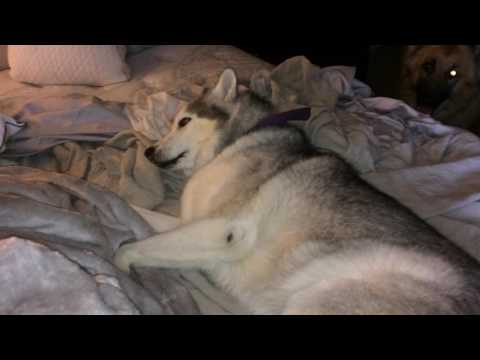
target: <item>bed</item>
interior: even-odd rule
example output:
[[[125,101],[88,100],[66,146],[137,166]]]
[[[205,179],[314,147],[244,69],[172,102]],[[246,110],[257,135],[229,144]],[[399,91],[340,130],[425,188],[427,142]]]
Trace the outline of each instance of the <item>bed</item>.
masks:
[[[0,314],[105,314],[109,315],[164,314],[248,314],[248,310],[217,288],[201,273],[194,271],[169,271],[158,269],[135,269],[129,277],[111,265],[112,256],[123,242],[144,240],[154,232],[136,212],[132,205],[178,217],[178,199],[186,179],[182,175],[158,169],[145,158],[144,151],[167,133],[170,120],[181,107],[215,82],[219,74],[227,67],[234,68],[244,86],[257,70],[271,71],[275,98],[285,111],[307,106],[312,109],[310,121],[301,124],[316,147],[335,151],[353,165],[365,180],[398,200],[452,241],[480,260],[479,232],[480,220],[480,143],[477,137],[462,130],[447,127],[393,99],[373,98],[369,87],[355,78],[355,68],[341,66],[319,68],[304,57],[293,57],[276,67],[232,46],[224,45],[158,45],[127,57],[133,74],[129,81],[102,87],[76,86],[32,86],[12,80],[8,71],[0,71],[0,122],[2,145],[0,162]]]

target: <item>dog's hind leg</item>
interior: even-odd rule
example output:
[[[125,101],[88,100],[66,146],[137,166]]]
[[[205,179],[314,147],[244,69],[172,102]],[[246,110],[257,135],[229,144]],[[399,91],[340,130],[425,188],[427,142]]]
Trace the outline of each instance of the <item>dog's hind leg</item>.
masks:
[[[115,259],[115,264],[121,269],[128,272],[131,266],[144,267],[154,267],[191,269],[196,268],[205,269],[216,264],[224,262],[231,262],[242,258],[253,248],[256,238],[256,226],[246,222],[229,220],[220,218],[203,220],[182,226],[175,230],[161,234],[145,241],[124,245],[118,252]]]
[[[131,205],[130,206],[155,230],[155,232],[160,233],[170,231],[179,227],[181,223],[180,219],[173,217],[160,213],[151,211]]]
[[[399,275],[389,281],[380,284],[375,281],[346,279],[317,284],[299,291],[290,298],[283,313],[285,315],[430,315],[449,314],[453,313],[449,301],[445,298],[435,289],[408,276]]]

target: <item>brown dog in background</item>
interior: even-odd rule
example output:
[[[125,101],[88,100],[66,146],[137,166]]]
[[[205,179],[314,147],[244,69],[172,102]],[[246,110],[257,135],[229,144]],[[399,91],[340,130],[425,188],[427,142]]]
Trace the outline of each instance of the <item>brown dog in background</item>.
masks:
[[[401,98],[419,111],[429,114],[435,119],[449,125],[464,128],[480,134],[480,100],[475,51],[475,47],[464,45],[422,45],[406,47],[403,60],[403,80]]]

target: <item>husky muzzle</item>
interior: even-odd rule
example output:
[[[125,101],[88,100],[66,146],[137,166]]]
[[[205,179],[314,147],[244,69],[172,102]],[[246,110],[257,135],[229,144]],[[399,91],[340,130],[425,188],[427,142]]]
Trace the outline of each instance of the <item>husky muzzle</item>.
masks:
[[[151,162],[161,168],[165,168],[166,169],[171,167],[178,163],[178,161],[184,157],[187,153],[188,152],[183,152],[176,157],[172,159],[168,160],[165,160],[161,159],[161,150],[160,150],[155,147],[151,147],[146,149],[145,153],[145,157]]]

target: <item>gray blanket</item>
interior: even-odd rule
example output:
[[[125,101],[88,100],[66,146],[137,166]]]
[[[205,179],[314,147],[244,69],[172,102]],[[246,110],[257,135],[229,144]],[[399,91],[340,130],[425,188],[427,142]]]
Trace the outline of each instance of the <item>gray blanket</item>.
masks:
[[[183,176],[172,171],[167,171],[160,169],[148,160],[145,155],[145,150],[154,143],[141,134],[131,130],[127,130],[118,134],[101,145],[90,142],[66,142],[34,156],[0,160],[0,165],[17,165],[29,167],[71,175],[101,186],[115,193],[131,204],[150,210],[165,207],[174,200],[178,198],[185,181]]]
[[[109,112],[109,108],[118,109],[116,104],[98,102],[86,97],[75,99],[67,97],[40,99],[26,103],[17,99],[11,102],[10,114],[25,121],[28,127],[17,132],[16,120],[6,116],[5,126],[16,125],[8,130],[7,153],[0,155],[0,166],[12,166],[0,168],[5,173],[0,184],[1,218],[0,227],[0,264],[6,268],[0,281],[0,289],[10,289],[0,313],[20,314],[25,313],[75,313],[158,314],[162,313],[195,314],[200,311],[206,314],[245,313],[243,309],[233,300],[221,292],[203,276],[195,271],[175,272],[136,269],[135,277],[139,285],[135,286],[124,275],[116,273],[109,263],[118,243],[144,239],[146,234],[130,234],[129,228],[138,226],[138,218],[125,213],[111,225],[94,218],[127,207],[126,203],[115,201],[111,208],[104,205],[101,212],[94,210],[108,199],[115,199],[114,193],[130,204],[149,209],[157,209],[173,215],[178,215],[178,199],[185,180],[182,175],[158,169],[143,154],[155,141],[133,130],[122,131],[116,122],[120,117],[125,122],[126,116],[117,111],[118,119]],[[97,267],[87,273],[71,255],[81,256],[81,264],[94,263]],[[103,122],[104,127],[97,135],[95,118]],[[169,121],[168,106],[163,111],[163,121]],[[124,304],[117,308],[110,308],[107,303]],[[70,114],[78,114],[74,121],[68,121]],[[138,299],[130,304],[126,299],[131,298]],[[108,288],[108,295],[98,292]],[[26,179],[22,173],[32,171]],[[124,279],[119,285],[116,275]],[[60,125],[62,115],[67,120]],[[108,136],[108,141],[98,142]],[[54,103],[57,111],[51,111]],[[73,142],[77,137],[82,142]],[[32,168],[44,170],[40,173]],[[138,309],[137,302],[143,306]]]
[[[196,314],[200,311],[178,273],[169,271],[136,269],[133,279],[118,271],[111,263],[114,253],[122,243],[146,239],[153,234],[152,229],[122,200],[113,194],[80,179],[56,173],[17,167],[2,167],[0,172],[0,238],[7,239],[0,242],[0,314]]]
[[[131,127],[130,123],[124,112],[124,105],[111,102],[104,102],[94,97],[82,95],[73,95],[62,97],[47,97],[34,100],[16,97],[0,100],[0,113],[7,118],[14,119],[18,123],[26,125],[23,130],[10,133],[3,157],[23,157],[40,153],[56,145],[71,141],[84,141],[102,143],[118,133]],[[0,129],[2,124],[0,119]]]
[[[117,138],[112,147],[98,149],[96,158],[91,151],[121,130],[130,128],[130,123],[119,104],[102,102],[95,98],[84,96],[70,96],[59,98],[46,98],[34,101],[18,98],[3,100],[0,104],[2,115],[0,119],[0,147],[4,164],[20,163],[57,172],[44,172],[27,168],[3,167],[0,171],[0,238],[11,237],[0,242],[0,287],[2,294],[0,301],[0,314],[44,313],[89,314],[155,314],[196,313],[198,309],[182,286],[177,286],[178,278],[163,272],[154,277],[160,281],[151,282],[151,271],[143,274],[155,295],[148,288],[142,287],[141,276],[136,282],[119,273],[108,263],[121,242],[145,239],[153,232],[124,202],[105,190],[83,182],[82,178],[101,185],[109,186],[129,200],[128,194],[135,193],[141,206],[143,199],[158,198],[160,202],[164,200],[163,182],[149,176],[150,188],[129,180],[139,175],[137,169],[150,170],[137,164],[135,157],[136,146],[129,151],[125,141]],[[183,305],[182,298],[188,299],[185,308],[179,309]],[[74,139],[88,143],[71,143]],[[78,178],[65,176],[58,173],[70,174]]]
[[[12,118],[2,114],[0,114],[0,154],[4,152],[6,148],[6,145],[9,139],[10,139],[25,128],[25,124],[19,122]]]

